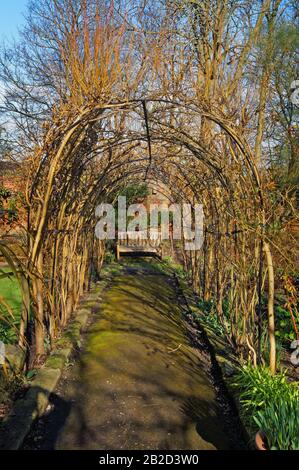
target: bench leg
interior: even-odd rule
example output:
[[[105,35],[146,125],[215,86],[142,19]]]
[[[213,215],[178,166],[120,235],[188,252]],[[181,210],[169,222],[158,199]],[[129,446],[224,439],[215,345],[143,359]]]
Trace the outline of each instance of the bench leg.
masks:
[[[116,260],[119,261],[120,257],[119,244],[116,244]]]

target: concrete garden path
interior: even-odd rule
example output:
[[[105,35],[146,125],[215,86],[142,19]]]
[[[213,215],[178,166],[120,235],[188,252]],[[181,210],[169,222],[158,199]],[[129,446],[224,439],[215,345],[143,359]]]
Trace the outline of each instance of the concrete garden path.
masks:
[[[177,296],[173,279],[157,270],[138,266],[124,267],[114,278],[97,309],[94,322],[86,334],[83,351],[74,365],[67,370],[53,399],[54,409],[44,420],[44,430],[33,439],[40,442],[37,448],[78,449],[228,449],[230,445],[222,426],[222,419],[217,410],[214,388],[201,362],[200,353],[190,345],[187,329],[182,317],[182,308],[178,305]]]

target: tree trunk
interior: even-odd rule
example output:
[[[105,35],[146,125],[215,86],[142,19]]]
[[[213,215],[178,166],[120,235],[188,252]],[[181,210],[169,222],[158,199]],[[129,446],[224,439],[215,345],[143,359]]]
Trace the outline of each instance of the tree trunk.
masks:
[[[268,272],[268,329],[270,349],[270,357],[269,364],[271,373],[275,375],[276,369],[276,349],[275,328],[274,305],[274,273],[272,256],[268,242],[264,242],[263,247],[266,257]]]
[[[45,354],[44,341],[44,317],[43,294],[43,285],[41,277],[38,277],[34,281],[34,293],[36,305],[35,318],[35,353],[37,357],[41,356]],[[38,272],[39,276],[43,276],[43,269],[42,256],[41,252],[38,256],[37,264]]]

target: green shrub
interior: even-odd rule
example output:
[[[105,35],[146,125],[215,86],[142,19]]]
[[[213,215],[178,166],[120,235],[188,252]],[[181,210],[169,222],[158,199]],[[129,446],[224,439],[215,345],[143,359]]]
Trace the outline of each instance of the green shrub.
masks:
[[[289,383],[285,373],[279,373],[275,376],[271,375],[269,369],[265,367],[254,367],[251,365],[246,365],[239,369],[238,373],[234,377],[232,385],[238,390],[241,408],[241,412],[245,421],[254,434],[259,428],[266,433],[270,448],[285,449],[295,449],[298,445],[299,425],[299,394],[298,383]]]
[[[275,307],[276,323],[276,335],[283,345],[289,345],[295,338],[296,340],[296,335],[294,327],[292,323],[290,312],[284,307],[280,305]]]
[[[207,326],[211,328],[214,332],[220,336],[225,337],[225,329],[218,316],[214,302],[211,300],[206,301],[202,299],[198,299],[198,306],[203,313],[200,317],[200,321]],[[226,324],[227,331],[229,331],[229,323]]]

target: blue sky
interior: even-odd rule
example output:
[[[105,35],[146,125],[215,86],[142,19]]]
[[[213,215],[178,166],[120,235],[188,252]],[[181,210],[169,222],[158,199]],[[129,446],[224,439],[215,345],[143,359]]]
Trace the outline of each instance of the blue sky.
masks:
[[[4,39],[5,37],[9,39],[18,34],[18,28],[22,25],[24,21],[23,14],[26,10],[26,7],[28,0],[0,0],[0,41]]]

